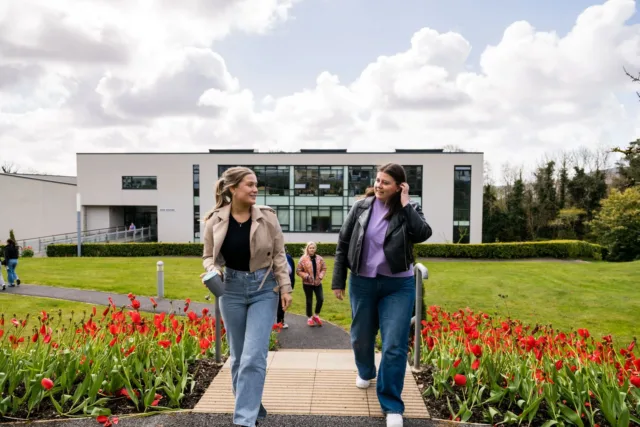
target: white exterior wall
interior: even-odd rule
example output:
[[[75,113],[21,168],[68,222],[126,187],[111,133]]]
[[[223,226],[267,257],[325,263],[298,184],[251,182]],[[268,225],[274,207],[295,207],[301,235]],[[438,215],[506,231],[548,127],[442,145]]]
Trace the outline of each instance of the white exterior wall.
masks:
[[[218,179],[218,165],[272,165],[349,166],[378,165],[391,162],[407,165],[423,165],[422,209],[428,222],[434,231],[427,243],[452,242],[453,235],[454,166],[459,165],[472,166],[470,238],[470,243],[480,243],[482,238],[483,155],[479,153],[404,153],[382,152],[378,153],[132,153],[116,154],[77,154],[78,189],[82,196],[82,205],[103,206],[137,206],[146,205],[158,207],[158,241],[184,242],[193,241],[193,164],[200,164],[200,211],[202,217],[214,204],[214,183]],[[157,190],[122,190],[122,176],[157,176]],[[337,233],[319,233],[285,232],[286,242],[305,242],[311,240],[322,242],[337,242]]]
[[[36,238],[56,234],[70,233],[75,232],[77,227],[76,202],[76,193],[77,189],[75,185],[17,176],[10,174],[0,174],[0,240],[6,240],[9,236],[9,230],[13,229],[17,240]]]
[[[110,227],[110,208],[107,206],[84,206],[85,219],[85,223],[84,230],[95,230]]]

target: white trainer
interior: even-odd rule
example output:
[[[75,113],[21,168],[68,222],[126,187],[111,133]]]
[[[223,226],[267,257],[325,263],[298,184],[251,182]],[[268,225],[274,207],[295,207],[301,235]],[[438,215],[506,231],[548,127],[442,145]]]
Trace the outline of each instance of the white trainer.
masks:
[[[401,414],[387,414],[386,421],[386,423],[387,427],[403,427],[403,418]]]
[[[369,388],[370,384],[370,381],[368,380],[364,380],[358,376],[357,375],[356,382],[356,387],[361,389],[365,389]]]

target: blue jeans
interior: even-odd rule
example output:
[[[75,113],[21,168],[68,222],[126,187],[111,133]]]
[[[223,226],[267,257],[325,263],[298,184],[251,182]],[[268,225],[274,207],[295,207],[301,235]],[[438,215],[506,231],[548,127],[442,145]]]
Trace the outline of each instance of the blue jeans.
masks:
[[[225,291],[220,300],[220,306],[230,350],[230,359],[233,391],[236,399],[233,420],[234,424],[253,427],[257,419],[266,418],[267,412],[261,403],[265,379],[270,336],[276,317],[278,294],[273,291],[276,284],[273,272],[270,272],[262,288],[258,291],[267,269],[262,269],[252,273],[225,268]]]
[[[7,261],[7,276],[8,276],[7,280],[9,284],[9,285],[13,285],[16,281],[18,277],[15,271],[18,264],[18,259],[10,259],[8,260]]]
[[[401,397],[403,389],[409,346],[410,325],[415,299],[415,290],[414,277],[393,278],[379,275],[374,279],[350,274],[350,298],[352,313],[351,340],[359,377],[365,380],[376,379],[376,371],[374,354],[376,337],[379,327],[382,339],[382,356],[377,381],[377,395],[383,414],[403,414],[405,408]]]

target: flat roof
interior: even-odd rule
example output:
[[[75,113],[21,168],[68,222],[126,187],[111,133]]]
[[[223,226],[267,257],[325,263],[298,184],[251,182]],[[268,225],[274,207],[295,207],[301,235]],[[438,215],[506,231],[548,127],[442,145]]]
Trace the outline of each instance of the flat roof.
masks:
[[[256,154],[261,155],[306,154],[443,154],[447,155],[484,154],[483,152],[467,151],[446,152],[442,149],[396,149],[393,151],[349,151],[346,149],[301,149],[298,151],[270,151],[266,152],[253,149],[209,149],[208,152],[113,152],[79,152],[75,155],[183,155],[206,154],[247,154],[252,155]]]
[[[29,176],[25,176],[20,174],[6,173],[0,173],[0,177],[5,177],[21,179],[36,181],[45,182],[53,184],[68,185],[73,186],[77,186],[77,183],[74,183],[51,179],[38,178]],[[70,178],[76,178],[78,177],[67,176],[63,176]]]

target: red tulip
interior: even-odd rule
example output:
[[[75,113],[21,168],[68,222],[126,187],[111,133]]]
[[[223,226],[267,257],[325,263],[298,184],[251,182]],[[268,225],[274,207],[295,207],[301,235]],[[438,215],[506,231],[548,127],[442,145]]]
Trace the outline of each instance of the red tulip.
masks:
[[[461,374],[456,374],[454,377],[454,381],[457,386],[465,386],[467,382],[467,377]]]
[[[472,364],[471,367],[473,370],[477,370],[479,368],[480,364],[480,360],[476,359]]]
[[[638,388],[640,388],[640,376],[632,376],[630,379],[631,384]]]
[[[44,378],[41,380],[41,384],[46,390],[50,390],[54,386],[54,382],[50,379],[48,378]]]
[[[476,345],[471,346],[470,350],[475,356],[479,358],[482,354],[482,350],[481,346],[476,344]]]

